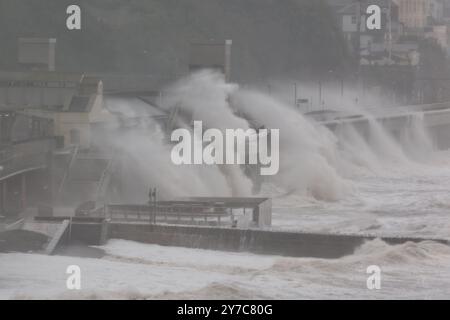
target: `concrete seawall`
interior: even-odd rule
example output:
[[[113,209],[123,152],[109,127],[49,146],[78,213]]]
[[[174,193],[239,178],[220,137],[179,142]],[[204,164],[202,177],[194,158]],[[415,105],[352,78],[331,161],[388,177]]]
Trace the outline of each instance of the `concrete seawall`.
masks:
[[[412,116],[423,114],[423,124],[438,149],[443,150],[450,148],[450,139],[448,139],[450,132],[450,103],[440,103],[432,105],[420,105],[394,108],[390,111],[386,110],[386,115],[373,117],[393,136],[397,138],[401,137],[405,130],[410,124]],[[337,120],[325,121],[318,121],[334,132],[338,131],[340,127],[345,126],[352,125],[355,130],[364,137],[368,137],[370,130],[370,120],[366,116],[360,115],[354,115],[357,117],[351,117]],[[392,110],[397,111],[391,114]]]
[[[74,241],[83,243],[87,245],[101,245],[106,244],[108,224],[105,220],[100,218],[58,217],[35,217],[35,223],[28,229],[45,234],[53,238],[64,221],[67,221],[67,226],[61,232],[61,234],[57,235],[58,241],[52,249],[51,251],[55,250],[57,246],[67,244]],[[50,234],[43,228],[49,228],[49,226],[55,229]],[[44,226],[39,228],[39,225]]]
[[[58,237],[59,239],[52,250],[62,249],[66,246],[74,244],[95,245],[104,245],[108,239],[120,239],[164,246],[182,247],[224,251],[241,252],[297,257],[307,257],[329,259],[335,259],[351,254],[366,241],[375,240],[376,236],[308,233],[220,227],[158,224],[109,222],[101,218],[72,218],[71,220],[65,219],[69,224]],[[391,245],[401,244],[409,242],[433,241],[450,245],[450,241],[443,239],[434,239],[399,237],[380,237],[381,240]],[[63,218],[59,217],[49,217],[45,218],[39,217],[37,221],[55,224],[59,228]],[[38,228],[36,232],[43,232],[42,228]]]
[[[237,229],[188,226],[129,224],[109,223],[108,237],[166,246],[175,246],[227,251],[247,252],[297,257],[311,257],[333,259],[352,254],[360,246],[366,241],[375,239],[375,237],[369,237],[354,235],[311,234],[303,233]],[[426,239],[406,238],[382,238],[382,240],[390,244],[399,244],[411,241],[416,243]],[[443,239],[437,241],[447,244]]]

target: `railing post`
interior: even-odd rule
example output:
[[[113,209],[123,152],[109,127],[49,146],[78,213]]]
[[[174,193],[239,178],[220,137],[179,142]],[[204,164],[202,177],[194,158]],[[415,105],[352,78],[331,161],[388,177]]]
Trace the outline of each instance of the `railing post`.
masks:
[[[72,218],[74,217],[70,217],[69,220],[69,229],[68,240],[68,244],[70,244],[72,235]]]
[[[149,208],[148,206],[149,214],[149,224],[152,224],[152,208],[153,208],[151,203],[149,203]]]

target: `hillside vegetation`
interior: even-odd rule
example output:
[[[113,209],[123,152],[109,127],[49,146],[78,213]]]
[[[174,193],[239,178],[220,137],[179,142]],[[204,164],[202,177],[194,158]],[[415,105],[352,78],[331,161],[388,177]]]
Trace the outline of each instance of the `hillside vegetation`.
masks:
[[[233,39],[233,79],[240,81],[262,80],[271,77],[319,75],[330,71],[337,71],[349,65],[350,61],[344,42],[328,7],[323,0],[91,0],[79,1],[57,0],[0,0],[0,69],[16,69],[17,36],[57,37],[57,69],[68,71],[87,71],[145,73],[161,76],[170,76],[186,71],[189,45],[190,41],[200,41]],[[65,26],[66,8],[68,4],[79,4],[82,9],[82,31],[68,31]]]

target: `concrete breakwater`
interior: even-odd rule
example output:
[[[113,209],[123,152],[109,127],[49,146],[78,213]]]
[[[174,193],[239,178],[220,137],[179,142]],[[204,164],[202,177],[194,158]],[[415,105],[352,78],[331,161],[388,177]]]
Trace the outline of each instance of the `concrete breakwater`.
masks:
[[[211,227],[167,225],[155,225],[110,223],[108,227],[108,237],[166,246],[175,246],[204,249],[255,253],[297,257],[310,257],[330,259],[336,259],[351,254],[366,241],[375,239],[377,237],[357,235],[314,234],[295,232],[271,231],[248,229],[219,228]],[[388,238],[380,238],[389,244],[393,245],[408,242],[419,242],[427,240],[419,238]],[[447,240],[433,240],[441,243],[448,244]]]
[[[24,229],[45,235],[49,238],[49,240],[43,249],[45,253],[51,255],[58,251],[62,247],[73,244],[98,245],[102,245],[106,243],[107,237],[108,224],[106,220],[101,218],[60,217],[35,217],[33,223],[27,223],[24,225]]]
[[[357,248],[366,241],[375,240],[376,236],[308,233],[222,227],[135,223],[126,223],[110,222],[97,218],[75,218],[71,220],[53,217],[49,218],[38,218],[41,223],[53,223],[60,224],[64,221],[69,221],[69,224],[55,242],[52,252],[57,249],[71,244],[102,245],[109,239],[120,239],[164,246],[169,246],[238,252],[249,252],[257,254],[334,259],[353,254]],[[381,237],[380,239],[389,244],[394,245],[409,242],[418,242],[430,240],[449,245],[449,241],[442,239],[434,239],[399,237]]]
[[[378,238],[373,236],[328,234],[322,234],[276,231],[270,231],[251,229],[240,229],[169,225],[155,225],[110,223],[108,227],[108,238],[114,238],[161,245],[204,249],[255,253],[297,257],[306,257],[330,259],[336,259],[351,254],[366,241]],[[449,245],[448,240],[433,239],[394,237],[383,237],[380,239],[387,243],[393,245],[409,242],[418,242],[431,240]]]
[[[175,246],[227,251],[247,252],[288,256],[303,257],[337,258],[354,253],[352,252],[365,241],[362,237],[346,236],[328,236],[324,235],[295,233],[241,229],[188,226],[156,225],[142,225],[111,223],[109,227],[108,234],[110,238],[122,239],[166,246]]]

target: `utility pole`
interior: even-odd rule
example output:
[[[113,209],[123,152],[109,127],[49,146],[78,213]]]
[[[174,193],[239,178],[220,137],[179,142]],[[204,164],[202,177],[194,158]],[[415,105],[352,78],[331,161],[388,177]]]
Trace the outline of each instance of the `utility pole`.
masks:
[[[389,23],[388,28],[388,46],[389,58],[389,62],[391,62],[392,56],[392,0],[388,0],[388,19]]]
[[[358,62],[358,72],[359,70],[361,54],[361,37],[362,17],[362,0],[356,0],[356,23],[357,25],[355,45],[356,55]]]
[[[294,106],[297,107],[298,96],[297,95],[297,84],[295,81],[294,86]]]
[[[149,223],[152,224],[156,224],[156,188],[150,188],[149,191]]]
[[[318,84],[319,86],[319,110],[323,108],[322,101],[322,82],[320,79]]]
[[[357,87],[360,88],[361,84],[361,39],[362,17],[362,0],[356,0],[356,4],[357,30],[356,43],[355,48],[356,52],[357,64]],[[362,90],[358,90],[359,93]]]
[[[154,204],[153,217],[153,224],[156,224],[157,206],[157,201],[156,196],[157,190],[158,189],[154,188],[153,195]]]

